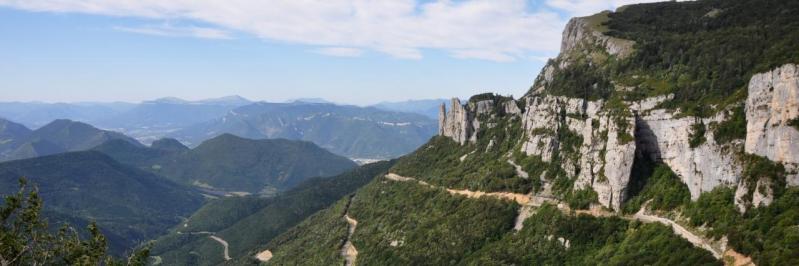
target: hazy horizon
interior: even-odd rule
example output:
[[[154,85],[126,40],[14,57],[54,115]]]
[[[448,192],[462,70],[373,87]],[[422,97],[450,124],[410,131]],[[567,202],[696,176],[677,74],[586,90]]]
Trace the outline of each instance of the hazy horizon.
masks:
[[[81,102],[139,102],[165,97],[175,97],[192,100],[238,95],[256,101],[283,102],[291,99],[320,97],[336,103],[363,105],[410,100],[464,97],[486,92],[518,97],[526,93],[543,64],[558,53],[562,28],[571,17],[591,14],[630,3],[653,1],[617,0],[589,1],[584,0],[496,1],[396,1],[373,3],[346,1],[334,4],[306,6],[280,1],[267,3],[231,2],[220,12],[221,7],[211,3],[143,1],[18,1],[0,0],[0,15],[5,23],[0,24],[0,71],[5,92],[0,101]]]

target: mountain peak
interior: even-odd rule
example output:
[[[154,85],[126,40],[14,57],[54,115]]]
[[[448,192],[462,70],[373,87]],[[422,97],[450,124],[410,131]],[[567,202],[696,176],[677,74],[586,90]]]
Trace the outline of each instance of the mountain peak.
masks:
[[[179,141],[175,139],[171,138],[163,138],[153,142],[151,145],[151,148],[160,150],[171,151],[182,151],[190,149],[184,145]]]
[[[163,97],[158,99],[142,102],[145,104],[184,104],[189,103],[189,101],[176,97]]]
[[[298,99],[294,99],[287,102],[292,103],[306,103],[325,104],[333,104],[333,102],[327,100],[322,98],[296,98]]]
[[[197,101],[197,103],[208,104],[227,105],[236,106],[240,106],[252,103],[250,100],[238,95],[230,95],[228,96],[222,96],[224,97],[206,99]]]
[[[165,97],[143,102],[145,104],[200,104],[211,105],[234,106],[240,106],[252,103],[252,101],[238,95],[232,95],[215,98],[211,98],[193,101],[187,100],[181,98],[175,97]]]

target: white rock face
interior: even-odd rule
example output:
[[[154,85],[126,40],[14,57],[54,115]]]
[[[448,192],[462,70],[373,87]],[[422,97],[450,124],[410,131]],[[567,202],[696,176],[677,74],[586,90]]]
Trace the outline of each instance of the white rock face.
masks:
[[[439,108],[438,124],[439,126],[438,135],[445,136],[446,119],[447,114],[446,105],[445,103],[442,103]]]
[[[773,190],[769,181],[764,179],[761,179],[757,181],[755,189],[753,190],[750,202],[745,199],[749,192],[747,184],[742,179],[737,188],[735,194],[735,205],[739,212],[744,213],[749,206],[758,207],[768,206],[774,201]]]
[[[446,109],[442,104],[439,113],[439,135],[449,137],[462,145],[468,142],[473,143],[477,141],[476,133],[483,127],[489,128],[495,125],[483,123],[479,118],[482,116],[495,117],[496,107],[501,107],[500,109],[509,115],[517,115],[522,112],[514,100],[503,101],[495,104],[494,100],[484,100],[476,102],[470,102],[464,106],[458,98],[452,98],[452,109],[448,113]]]
[[[752,154],[759,155],[784,164],[789,173],[787,179],[788,185],[799,186],[799,175],[795,174],[799,160],[799,131],[788,124],[790,120],[799,118],[799,71],[795,64],[787,64],[768,72],[754,75],[751,79],[748,88],[748,97],[746,101],[747,134],[745,144],[745,151]]]
[[[715,141],[712,130],[706,130],[705,136],[706,142],[692,149],[689,143],[694,124],[699,123],[700,119],[693,117],[675,118],[673,114],[665,110],[659,109],[649,111],[649,115],[639,118],[639,132],[638,136],[642,151],[657,161],[661,161],[668,165],[681,179],[689,188],[692,200],[696,200],[701,193],[710,191],[720,185],[728,185],[732,186],[738,183],[742,170],[740,164],[736,162],[730,145],[720,146]],[[714,117],[700,120],[707,126],[712,122],[721,122],[724,118],[724,114],[720,114]]]
[[[445,109],[441,109],[442,113],[439,114],[440,130],[440,135],[449,137],[462,145],[466,143],[471,137],[473,131],[470,114],[457,98],[452,98],[451,109],[448,113]]]
[[[451,138],[461,144],[477,141],[476,131],[491,124],[482,124],[478,117],[504,111],[511,119],[520,118],[524,135],[520,146],[523,153],[537,157],[546,162],[553,162],[555,154],[560,154],[561,167],[571,177],[576,178],[575,189],[590,188],[597,192],[599,201],[603,206],[619,210],[626,197],[632,166],[637,154],[668,165],[687,186],[693,200],[719,186],[738,186],[736,201],[739,208],[745,208],[743,200],[749,191],[740,179],[744,168],[735,152],[743,146],[745,152],[762,156],[784,164],[789,174],[787,181],[789,185],[799,186],[799,131],[788,123],[799,116],[799,71],[795,64],[788,64],[768,72],[755,75],[750,80],[745,108],[747,123],[745,140],[737,140],[724,144],[716,143],[711,126],[725,121],[729,113],[721,112],[710,118],[678,117],[671,110],[657,109],[658,104],[675,96],[667,95],[626,103],[629,114],[620,117],[603,109],[606,102],[547,95],[543,93],[557,71],[568,67],[570,54],[587,54],[586,47],[602,47],[611,55],[623,57],[632,51],[632,42],[606,36],[592,29],[587,18],[575,18],[569,22],[563,34],[561,53],[557,60],[549,62],[539,76],[532,92],[521,99],[525,108],[519,108],[515,102],[505,102],[498,106],[492,101],[481,101],[463,106],[458,99],[453,99],[451,112],[441,109],[439,134]],[[774,201],[768,181],[759,180],[751,201],[753,206],[765,206]],[[568,130],[581,137],[582,142],[571,155],[563,155],[564,147],[558,138],[558,131]],[[694,125],[698,123],[705,124],[704,143],[692,148],[690,142]],[[636,138],[631,142],[629,135]]]
[[[522,150],[526,155],[539,156],[544,162],[552,162],[552,156],[557,149],[561,151],[561,166],[568,174],[577,178],[575,184],[576,189],[592,189],[597,192],[599,201],[603,206],[618,210],[625,199],[627,187],[635,155],[635,142],[631,139],[624,143],[620,142],[620,134],[634,135],[634,121],[633,117],[621,118],[627,125],[624,132],[611,116],[602,110],[604,102],[552,96],[529,96],[525,99],[527,103],[526,112],[521,116],[527,140],[522,144]],[[569,130],[582,138],[582,143],[576,148],[577,158],[563,154],[563,148],[557,137],[558,130]],[[564,123],[567,128],[559,129]]]

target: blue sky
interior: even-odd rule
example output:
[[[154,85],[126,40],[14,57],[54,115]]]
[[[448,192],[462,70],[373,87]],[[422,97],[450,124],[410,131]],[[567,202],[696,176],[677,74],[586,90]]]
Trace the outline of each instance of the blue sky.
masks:
[[[224,1],[86,0],[0,0],[0,101],[35,101],[58,102],[91,101],[139,101],[168,96],[197,99],[237,94],[254,100],[281,101],[294,98],[319,97],[342,103],[361,104],[412,99],[464,97],[483,92],[520,95],[526,92],[546,59],[557,54],[562,29],[569,17],[589,14],[635,1],[620,0],[474,1],[304,1],[259,1],[237,0]]]

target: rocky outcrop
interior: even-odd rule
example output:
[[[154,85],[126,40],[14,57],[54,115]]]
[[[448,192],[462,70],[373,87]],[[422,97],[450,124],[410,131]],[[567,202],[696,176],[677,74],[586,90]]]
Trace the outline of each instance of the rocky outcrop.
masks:
[[[738,186],[735,193],[735,198],[734,198],[736,207],[741,213],[745,212],[750,206],[757,207],[769,206],[774,200],[773,190],[770,181],[765,179],[761,179],[756,182],[754,189],[750,189],[746,182],[745,183],[742,179]]]
[[[526,139],[521,146],[522,151],[527,155],[540,157],[544,162],[557,163],[571,176],[576,177],[575,189],[592,189],[597,192],[599,201],[603,206],[618,210],[625,199],[626,191],[635,154],[635,144],[632,140],[634,120],[631,116],[626,117],[613,114],[604,108],[606,104],[602,101],[587,101],[572,98],[551,96],[527,96],[527,104],[522,119]],[[582,141],[578,143],[564,143],[558,137],[565,134],[571,134]],[[560,158],[552,158],[555,153]],[[569,133],[557,133],[565,130]],[[576,145],[569,148],[565,145]]]
[[[438,135],[443,136],[445,135],[446,119],[447,114],[446,105],[445,103],[442,103],[439,108],[438,125],[439,125],[438,134]]]
[[[789,124],[799,118],[799,70],[795,64],[787,64],[771,71],[755,75],[751,78],[748,88],[748,97],[746,101],[746,107],[747,131],[745,145],[745,152],[765,157],[773,161],[783,163],[788,171],[789,175],[786,181],[791,185],[799,185],[799,177],[796,172],[799,161],[799,132],[796,127]]]
[[[451,104],[451,110],[447,113],[444,107],[439,115],[440,125],[440,135],[452,138],[454,140],[462,145],[466,143],[471,137],[473,131],[472,124],[472,116],[470,116],[469,112],[461,103],[459,99],[453,97]]]
[[[494,126],[484,121],[499,115],[517,115],[522,112],[514,99],[507,97],[498,97],[494,99],[480,100],[470,100],[465,106],[456,98],[452,98],[451,109],[448,113],[443,104],[440,108],[439,117],[439,135],[449,137],[462,145],[469,143],[474,143],[478,140],[476,133],[483,127],[489,127]]]
[[[603,21],[608,19],[609,10],[601,13],[586,17],[582,17],[572,18],[567,24],[563,33],[560,55],[566,55],[586,45],[603,47],[608,54],[617,56],[621,58],[629,56],[633,50],[634,41],[607,36],[597,29]]]

